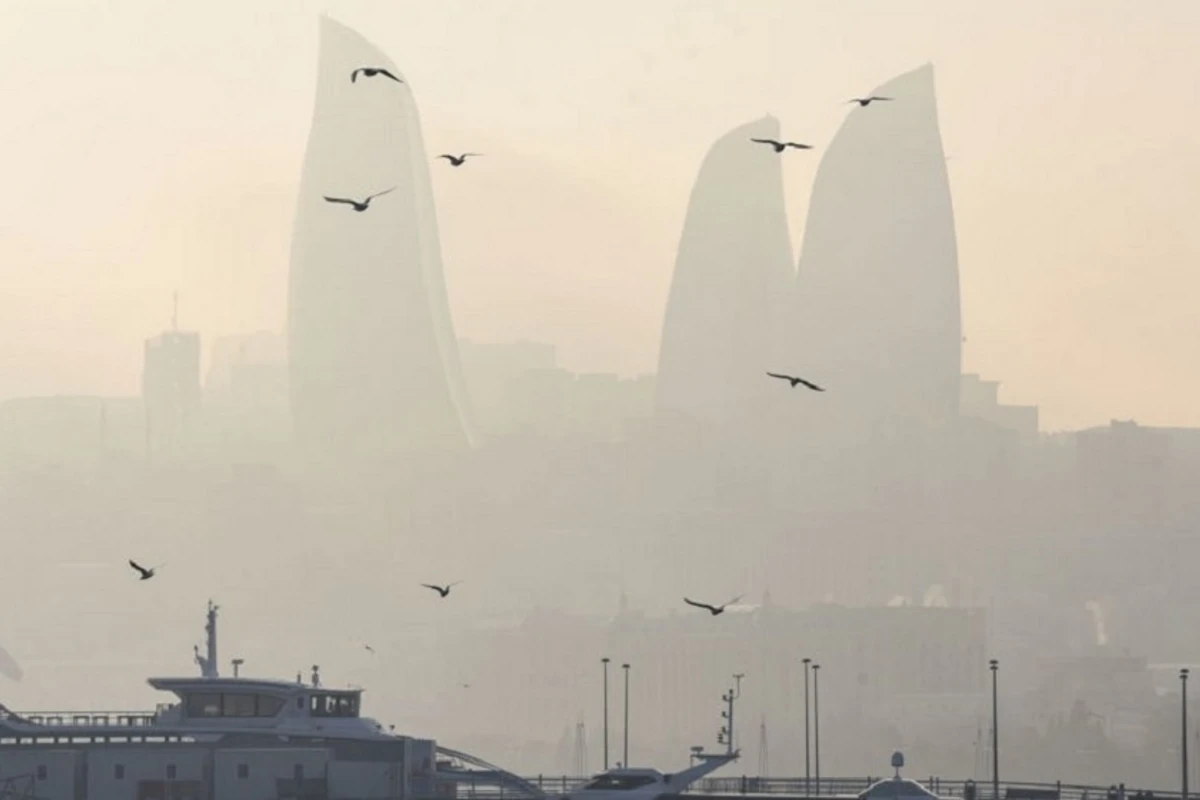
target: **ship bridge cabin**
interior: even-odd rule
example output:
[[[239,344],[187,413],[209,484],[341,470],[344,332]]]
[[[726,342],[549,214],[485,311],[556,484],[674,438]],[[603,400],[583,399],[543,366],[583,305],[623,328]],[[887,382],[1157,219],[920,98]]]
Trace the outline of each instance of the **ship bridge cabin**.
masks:
[[[187,722],[192,723],[219,719],[225,725],[234,720],[272,724],[283,719],[294,721],[309,719],[316,721],[339,719],[358,719],[360,714],[362,689],[341,690],[280,681],[237,678],[151,678],[148,683],[156,689],[173,693],[180,701],[160,710],[159,721]]]

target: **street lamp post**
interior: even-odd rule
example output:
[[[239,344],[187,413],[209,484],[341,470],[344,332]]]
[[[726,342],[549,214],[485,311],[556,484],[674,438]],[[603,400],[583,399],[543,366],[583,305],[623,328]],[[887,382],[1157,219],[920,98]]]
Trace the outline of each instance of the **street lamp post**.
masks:
[[[809,795],[811,790],[810,753],[810,741],[809,737],[810,731],[809,702],[809,666],[812,660],[806,657],[801,660],[804,666],[804,702],[805,724],[804,745],[805,743],[805,789],[806,795]]]
[[[998,747],[998,705],[997,682],[998,660],[992,658],[988,663],[992,674],[992,728],[993,772],[992,778],[993,788],[993,800],[999,800],[999,770]]]
[[[1181,692],[1181,757],[1181,800],[1188,800],[1188,738],[1187,715],[1187,680],[1189,671],[1186,667],[1180,670]]]
[[[625,663],[621,665],[624,672],[624,720],[623,743],[623,764],[627,769],[629,766],[629,676],[630,664]]]
[[[604,657],[601,659],[603,667],[603,758],[604,770],[607,771],[609,767],[609,730],[608,707],[608,665],[610,662],[610,658]]]
[[[814,663],[812,667],[813,687],[813,712],[814,734],[814,769],[816,781],[815,788],[816,794],[820,794],[820,759],[819,712],[819,664]]]

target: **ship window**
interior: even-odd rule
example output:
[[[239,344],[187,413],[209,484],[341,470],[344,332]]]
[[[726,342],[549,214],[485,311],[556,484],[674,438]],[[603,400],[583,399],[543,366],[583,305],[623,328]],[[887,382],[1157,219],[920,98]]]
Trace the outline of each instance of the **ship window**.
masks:
[[[120,764],[114,764],[114,780],[123,780],[125,776],[125,770],[124,765]]]
[[[255,695],[234,693],[227,693],[221,696],[223,700],[222,709],[222,715],[226,717],[250,717],[255,716]]]
[[[168,764],[166,767],[166,778],[169,780],[175,780],[177,772],[175,764]]]
[[[46,765],[39,765],[37,768],[37,780],[46,780],[48,772]]]
[[[239,763],[237,770],[237,775],[238,779],[249,779],[249,765],[245,763]]]
[[[217,717],[221,715],[221,696],[216,693],[193,693],[188,695],[187,702],[187,716],[192,717]]]
[[[281,710],[285,701],[281,698],[265,695],[259,695],[257,698],[257,716],[262,717],[275,717]]]

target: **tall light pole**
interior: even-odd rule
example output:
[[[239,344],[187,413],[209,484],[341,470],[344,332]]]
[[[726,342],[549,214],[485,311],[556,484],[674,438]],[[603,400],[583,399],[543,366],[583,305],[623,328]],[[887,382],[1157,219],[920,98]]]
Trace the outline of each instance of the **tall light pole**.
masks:
[[[810,763],[810,738],[809,695],[809,666],[811,662],[811,658],[805,658],[801,659],[804,666],[804,706],[805,720],[804,735],[805,757],[805,791],[806,795],[810,795],[811,791],[810,780],[811,782]]]
[[[608,708],[608,665],[610,662],[610,658],[604,657],[601,659],[603,667],[603,757],[604,771],[607,771],[609,767],[609,731]]]
[[[1181,736],[1181,800],[1188,800],[1188,740],[1187,713],[1187,680],[1189,671],[1186,667],[1180,670],[1181,692],[1181,721],[1182,725]]]
[[[998,705],[997,682],[998,660],[992,658],[988,663],[992,674],[992,727],[993,771],[992,779],[993,787],[993,800],[999,800],[999,771],[998,748]]]
[[[625,663],[621,665],[624,672],[624,720],[623,743],[623,764],[625,768],[629,768],[629,676],[630,664]]]
[[[814,733],[814,761],[816,784],[815,790],[818,795],[820,794],[820,753],[819,744],[820,740],[819,733],[819,673],[820,665],[815,663],[812,666],[813,688],[813,711]]]

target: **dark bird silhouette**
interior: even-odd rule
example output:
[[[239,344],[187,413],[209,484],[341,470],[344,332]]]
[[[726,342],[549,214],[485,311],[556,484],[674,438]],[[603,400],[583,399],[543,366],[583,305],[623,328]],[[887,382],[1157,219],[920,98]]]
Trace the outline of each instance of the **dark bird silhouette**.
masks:
[[[461,683],[459,684],[461,688],[469,689],[470,688],[470,684],[466,683]]]
[[[719,615],[724,612],[727,606],[736,602],[742,598],[741,594],[731,600],[719,606],[715,606],[708,604],[694,601],[685,597],[684,602],[692,606],[708,610],[714,616]]]
[[[438,158],[443,158],[448,160],[452,166],[457,167],[463,165],[468,157],[476,157],[481,156],[484,154],[476,153],[464,153],[459,156],[457,156],[446,154],[439,155]]]
[[[351,199],[324,196],[326,202],[347,204],[352,206],[354,211],[361,212],[367,210],[372,200],[377,197],[384,195],[394,190],[395,187],[367,196],[363,201],[358,201]]]
[[[364,648],[373,655],[376,653],[375,649],[370,645],[364,643]]]
[[[429,584],[420,584],[424,587],[436,591],[443,598],[447,597],[453,586],[458,585],[459,581],[445,586],[441,586]]]
[[[793,389],[799,384],[801,384],[814,391],[821,392],[825,391],[823,388],[802,378],[790,375],[767,372],[766,374],[771,377],[788,381]]]
[[[129,560],[129,565],[140,574],[140,580],[148,580],[154,576],[157,568],[150,568],[148,569],[141,566],[132,560]]]
[[[378,75],[382,75],[400,83],[405,83],[385,68],[370,68],[362,67],[354,70],[351,75],[351,79],[352,83],[356,82],[357,78],[360,73],[367,77],[374,77]]]
[[[772,139],[762,138],[751,138],[750,141],[757,143],[767,144],[773,147],[775,153],[781,153],[788,147],[799,149],[812,149],[811,145],[804,144],[793,142],[783,142]]]
[[[858,103],[862,107],[868,106],[871,102],[878,101],[891,101],[894,99],[890,97],[874,96],[870,96],[863,98],[853,98],[847,102],[852,103]]]

